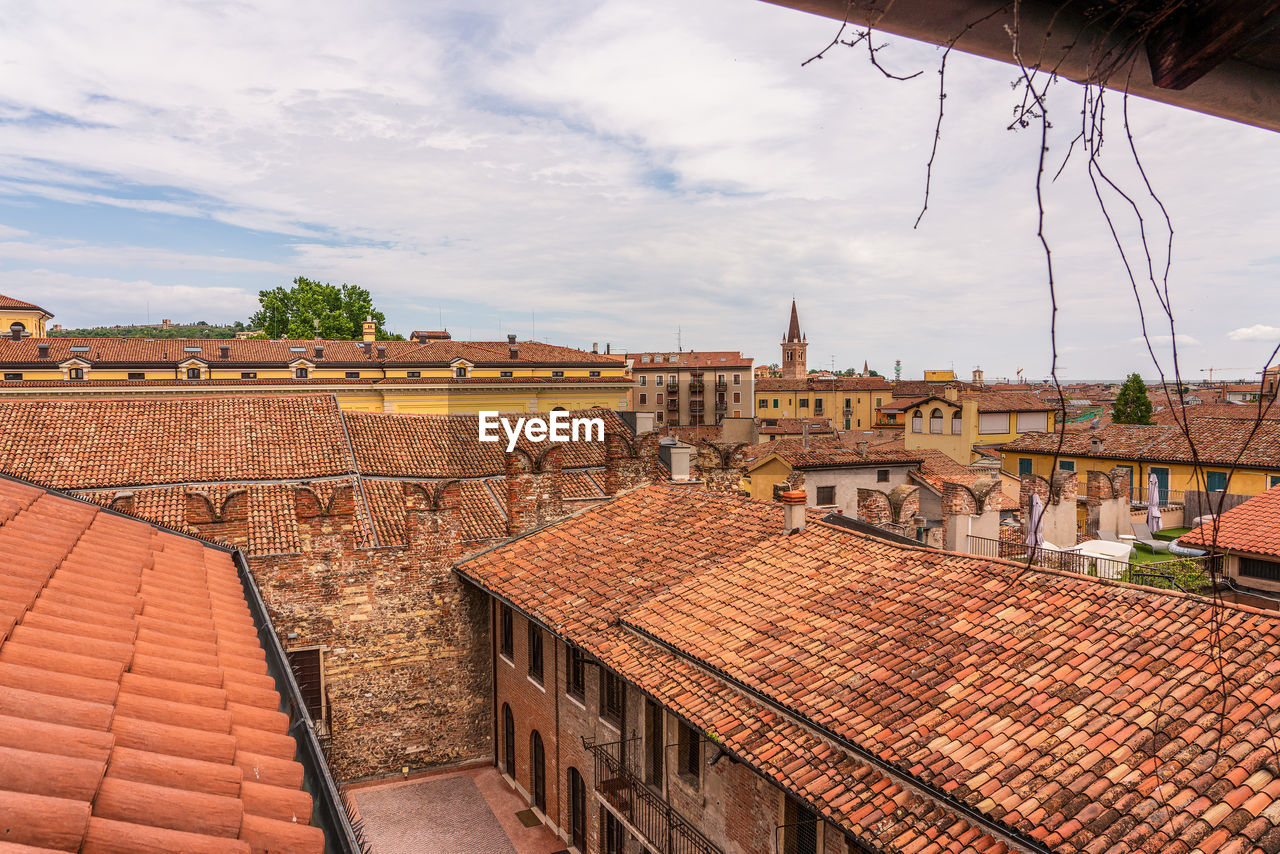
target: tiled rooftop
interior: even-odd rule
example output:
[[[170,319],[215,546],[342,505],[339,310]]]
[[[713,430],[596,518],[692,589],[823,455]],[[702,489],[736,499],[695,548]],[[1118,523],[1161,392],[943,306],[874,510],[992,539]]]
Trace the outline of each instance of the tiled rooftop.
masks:
[[[1241,552],[1280,557],[1280,487],[1274,487],[1225,512],[1215,521],[1208,522],[1180,537],[1179,542],[1185,545],[1207,547],[1214,544],[1218,549],[1231,552]]]
[[[187,528],[188,495],[205,496],[216,512],[233,492],[242,491],[251,521],[246,549],[250,554],[297,553],[301,543],[293,492],[302,486],[329,495],[338,487],[351,487],[355,501],[354,538],[363,547],[403,542],[404,516],[403,482],[460,477],[460,521],[468,541],[482,541],[505,535],[504,444],[478,442],[477,416],[341,412],[332,394],[289,397],[180,398],[145,401],[13,401],[0,408],[0,471],[73,491],[105,507],[129,492],[135,515],[177,528]],[[568,442],[560,447],[564,499],[602,499],[604,443]],[[616,414],[602,409],[571,414],[602,417],[609,432],[629,430]],[[522,438],[519,448],[535,450]]]
[[[804,425],[808,425],[810,434],[827,433],[827,434],[836,432],[829,418],[768,418],[762,420],[758,431],[761,435],[802,434]]]
[[[1210,601],[958,554],[896,545],[813,521],[800,535],[781,536],[779,507],[658,484],[569,518],[460,565],[458,570],[585,648],[722,742],[725,747],[871,845],[892,850],[985,850],[1008,838],[1064,852],[1280,850],[1280,780],[1269,725],[1280,707],[1280,621],[1248,608],[1226,606],[1216,611]],[[979,830],[975,815],[995,825]]]
[[[1179,427],[1111,424],[1089,432],[1068,431],[1061,451],[1064,455],[1123,460],[1132,459],[1193,463],[1191,448]],[[1232,418],[1205,417],[1191,420],[1190,429],[1201,464],[1230,465],[1236,461],[1245,466],[1280,469],[1280,420],[1262,421],[1255,430],[1252,421]],[[1060,436],[1055,433],[1028,433],[1002,446],[1003,451],[1014,453],[1022,451],[1046,454],[1056,453]],[[1103,439],[1103,449],[1096,453],[1091,450],[1091,436]]]
[[[1,294],[0,295],[0,309],[11,309],[34,310],[49,314],[49,312],[34,304]]]
[[[976,402],[977,412],[1002,412],[1047,411],[1053,409],[1053,405],[1045,402],[1032,394],[1017,392],[997,392],[985,391],[970,391],[961,396],[962,400],[971,399]]]
[[[804,469],[861,467],[891,464],[900,465],[919,464],[922,458],[917,452],[888,448],[869,448],[864,452],[844,446],[821,448],[811,446],[808,450],[797,446],[802,444],[803,440],[783,440],[778,442],[763,443],[750,449],[755,459],[764,459],[770,453],[775,454],[793,468]],[[787,442],[785,446],[780,448],[769,447]]]
[[[312,797],[300,788],[303,776],[292,737],[230,554],[176,534],[31,486],[0,478],[0,771],[0,846],[3,850],[252,852],[323,852],[324,832],[311,825]]]
[[[237,365],[269,364],[282,366],[299,359],[339,366],[381,365],[445,367],[457,357],[482,366],[517,364],[524,368],[536,365],[589,365],[593,367],[622,367],[622,357],[595,353],[537,342],[517,341],[518,357],[511,360],[508,342],[417,341],[384,341],[368,342],[339,340],[183,339],[60,338],[0,340],[0,364],[57,364],[74,356],[103,365],[174,365],[195,357],[212,364]],[[49,345],[49,355],[41,360],[38,347],[40,343]],[[71,347],[89,347],[88,352],[73,352]],[[221,358],[221,349],[228,349],[228,358]],[[323,357],[317,355],[317,347],[323,348]]]
[[[744,356],[739,351],[687,351],[675,353],[649,351],[629,353],[623,357],[632,362],[632,371],[638,370],[658,372],[664,370],[696,368],[750,370],[753,364],[753,358]],[[654,361],[654,356],[662,356],[663,362]]]
[[[803,391],[807,390],[818,391],[842,390],[855,391],[889,391],[892,387],[888,381],[878,377],[836,377],[828,379],[820,379],[815,376],[809,376],[799,379],[768,377],[756,379],[755,387],[757,392]]]

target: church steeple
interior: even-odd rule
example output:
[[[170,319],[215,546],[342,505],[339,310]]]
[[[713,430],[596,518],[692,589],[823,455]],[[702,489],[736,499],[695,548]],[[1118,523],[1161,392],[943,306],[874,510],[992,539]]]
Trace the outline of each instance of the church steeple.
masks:
[[[790,317],[790,321],[786,338],[786,342],[791,343],[802,342],[803,338],[801,333],[795,299],[793,298]]]
[[[796,304],[793,297],[789,326],[786,337],[782,344],[782,374],[784,378],[801,379],[807,376],[806,357],[807,341],[801,332]]]

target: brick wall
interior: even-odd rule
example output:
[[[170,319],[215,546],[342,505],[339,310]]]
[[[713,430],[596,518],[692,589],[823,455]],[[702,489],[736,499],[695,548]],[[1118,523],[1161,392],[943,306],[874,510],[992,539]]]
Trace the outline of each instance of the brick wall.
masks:
[[[702,480],[707,489],[719,491],[741,492],[741,479],[746,470],[745,450],[748,446],[744,443],[719,443],[703,440],[697,444],[697,452],[692,462],[692,476],[696,479]]]
[[[456,490],[446,487],[436,492],[409,484],[406,498],[408,543],[402,547],[357,549],[352,534],[354,506],[347,495],[335,494],[322,513],[307,494],[296,497],[306,551],[297,555],[252,555],[248,561],[286,648],[322,647],[330,738],[329,761],[336,777],[347,780],[492,756],[491,663],[485,597],[462,583],[450,569],[462,550],[456,520]]]

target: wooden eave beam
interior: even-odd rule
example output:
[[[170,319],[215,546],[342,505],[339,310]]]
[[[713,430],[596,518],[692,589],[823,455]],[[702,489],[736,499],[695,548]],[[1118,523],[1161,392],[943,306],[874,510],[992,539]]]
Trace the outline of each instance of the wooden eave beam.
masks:
[[[1234,52],[1275,29],[1280,22],[1280,0],[1216,0],[1200,8],[1183,7],[1158,24],[1146,37],[1146,47],[1154,84],[1163,89],[1184,90],[1231,56]]]

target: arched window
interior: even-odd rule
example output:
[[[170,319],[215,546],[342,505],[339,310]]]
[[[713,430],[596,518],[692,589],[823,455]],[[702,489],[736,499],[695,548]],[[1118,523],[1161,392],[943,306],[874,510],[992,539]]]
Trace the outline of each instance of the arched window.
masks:
[[[567,411],[565,407],[561,406],[556,406],[550,411]]]
[[[543,742],[539,732],[535,729],[531,735],[530,758],[530,789],[533,805],[546,814],[545,759]]]
[[[953,414],[951,420],[951,433],[954,435],[961,435],[962,431],[962,414],[960,410],[956,410]]]
[[[515,763],[515,729],[513,716],[510,706],[504,703],[502,712],[503,716],[504,750],[504,770],[506,774],[514,779],[516,774]]]
[[[934,408],[930,415],[930,434],[943,434],[943,417],[940,409]]]
[[[586,792],[585,783],[579,771],[574,767],[570,767],[567,774],[568,782],[568,798],[570,841],[579,851],[586,851]]]
[[[923,420],[921,411],[917,409],[912,412],[912,418],[911,420],[913,433],[923,433]]]

